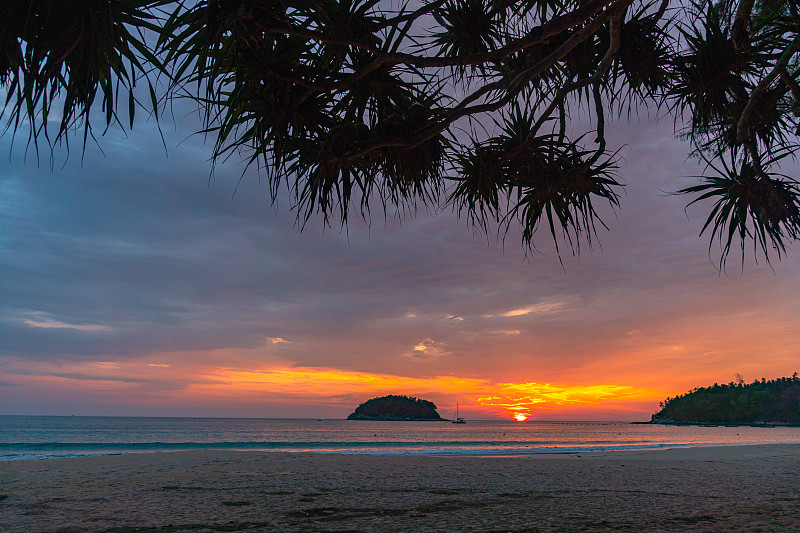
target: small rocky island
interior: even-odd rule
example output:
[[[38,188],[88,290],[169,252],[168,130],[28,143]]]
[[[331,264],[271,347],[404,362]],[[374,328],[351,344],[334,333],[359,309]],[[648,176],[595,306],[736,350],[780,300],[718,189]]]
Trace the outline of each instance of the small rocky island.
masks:
[[[653,415],[650,423],[676,425],[711,425],[800,426],[800,379],[795,372],[791,378],[785,377],[767,381],[763,378],[747,385],[742,379],[728,384],[715,384],[709,387],[696,388],[686,394],[667,399],[660,404],[661,410]]]
[[[389,395],[368,400],[357,407],[354,412],[347,417],[348,420],[398,421],[447,421],[438,414],[436,405],[430,401],[402,395]]]

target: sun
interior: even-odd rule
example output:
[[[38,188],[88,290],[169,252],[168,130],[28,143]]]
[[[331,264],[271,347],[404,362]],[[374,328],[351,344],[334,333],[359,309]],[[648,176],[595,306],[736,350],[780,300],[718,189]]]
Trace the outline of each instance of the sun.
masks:
[[[516,420],[521,422],[526,420],[528,419],[528,415],[523,413],[518,413],[514,415],[514,417]]]

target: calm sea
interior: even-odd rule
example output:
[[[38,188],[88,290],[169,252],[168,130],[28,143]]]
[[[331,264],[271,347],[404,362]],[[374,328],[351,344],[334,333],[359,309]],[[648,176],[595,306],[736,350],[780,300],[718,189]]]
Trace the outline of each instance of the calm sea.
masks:
[[[800,428],[704,427],[635,425],[623,422],[542,422],[470,421],[463,426],[445,422],[377,422],[334,420],[193,418],[0,416],[0,461],[5,460],[206,449],[306,452],[360,454],[516,454],[593,452],[721,445],[742,445],[772,443],[800,443]]]

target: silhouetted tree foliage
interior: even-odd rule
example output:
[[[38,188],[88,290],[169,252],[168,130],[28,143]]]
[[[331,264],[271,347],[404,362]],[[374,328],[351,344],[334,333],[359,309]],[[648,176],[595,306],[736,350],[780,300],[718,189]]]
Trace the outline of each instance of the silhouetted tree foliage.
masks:
[[[451,206],[482,230],[521,227],[524,246],[532,248],[535,232],[543,225],[557,244],[567,242],[574,253],[594,236],[599,223],[597,201],[617,207],[622,186],[616,153],[606,145],[606,116],[633,113],[639,105],[672,113],[678,134],[690,142],[692,154],[708,162],[698,185],[677,191],[711,206],[703,231],[721,243],[721,265],[734,245],[753,244],[755,252],[784,254],[786,244],[800,236],[799,182],[780,173],[780,165],[796,151],[800,109],[800,19],[797,0],[684,1],[628,0],[223,0],[169,2],[162,0],[0,0],[0,85],[7,93],[3,114],[14,133],[27,125],[31,143],[64,141],[72,128],[91,135],[91,110],[100,106],[105,123],[132,126],[138,105],[153,113],[171,97],[190,97],[199,104],[206,133],[213,135],[215,160],[237,154],[266,173],[274,196],[282,184],[292,191],[300,223],[320,212],[326,223],[345,222],[352,209],[367,217],[374,198],[401,214],[420,206]],[[591,120],[591,132],[573,134],[578,115]],[[156,92],[159,78],[167,86]]]
[[[348,419],[372,418],[411,419],[421,419],[440,420],[441,418],[434,403],[427,400],[401,395],[389,395],[382,397],[374,398],[367,401],[358,406]]]
[[[710,387],[697,388],[684,395],[666,399],[661,405],[661,410],[652,416],[652,421],[665,421],[705,423],[781,423],[800,424],[800,381],[796,373],[790,378],[785,377],[772,380],[756,380],[750,384],[746,384],[741,381],[727,384],[715,384]]]

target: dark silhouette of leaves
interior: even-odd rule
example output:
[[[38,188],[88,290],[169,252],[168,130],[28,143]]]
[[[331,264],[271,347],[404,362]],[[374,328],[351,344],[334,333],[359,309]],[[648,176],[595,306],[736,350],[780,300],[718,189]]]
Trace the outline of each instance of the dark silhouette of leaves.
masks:
[[[795,372],[791,378],[784,377],[773,380],[755,380],[747,385],[737,373],[737,381],[726,384],[715,384],[709,387],[696,388],[686,394],[667,399],[661,403],[661,410],[652,415],[652,421],[658,423],[750,424],[783,424],[800,425],[800,380]]]
[[[691,142],[691,153],[709,163],[700,184],[677,192],[692,195],[691,204],[713,201],[705,229],[720,243],[720,266],[738,241],[743,261],[747,241],[769,261],[770,252],[785,253],[787,244],[800,236],[797,182],[780,173],[780,165],[796,152],[800,122],[800,17],[796,0],[685,0],[684,5],[652,0],[512,1],[506,0],[428,0],[398,7],[374,0],[201,0],[183,3],[158,0],[0,0],[0,86],[7,92],[2,114],[12,134],[25,130],[34,146],[42,136],[51,144],[69,139],[68,133],[81,128],[85,145],[93,120],[132,128],[137,108],[157,116],[162,104],[154,88],[163,81],[168,98],[189,98],[197,103],[204,121],[200,132],[212,137],[214,161],[236,156],[266,173],[273,199],[283,185],[291,192],[301,227],[316,213],[328,224],[346,224],[352,210],[368,219],[376,201],[387,213],[412,213],[420,204],[435,209],[449,204],[482,231],[518,229],[528,249],[543,224],[558,249],[565,242],[574,254],[603,227],[596,202],[618,208],[621,185],[616,154],[606,146],[606,114],[645,105],[671,111],[679,135]],[[588,112],[592,131],[573,133],[571,117]]]

